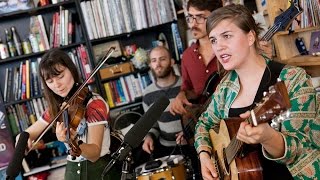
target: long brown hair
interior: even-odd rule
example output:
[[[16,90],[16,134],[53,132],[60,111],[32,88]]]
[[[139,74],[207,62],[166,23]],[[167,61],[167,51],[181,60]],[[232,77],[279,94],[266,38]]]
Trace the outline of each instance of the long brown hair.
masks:
[[[61,103],[63,102],[63,98],[56,94],[47,86],[46,81],[48,79],[57,76],[62,72],[59,68],[58,70],[59,65],[63,66],[69,69],[74,79],[75,83],[81,83],[81,79],[78,73],[76,66],[68,55],[68,54],[61,50],[57,49],[52,49],[45,53],[42,57],[39,66],[39,73],[44,89],[44,96],[48,103],[48,106],[51,119],[52,118],[59,112]]]

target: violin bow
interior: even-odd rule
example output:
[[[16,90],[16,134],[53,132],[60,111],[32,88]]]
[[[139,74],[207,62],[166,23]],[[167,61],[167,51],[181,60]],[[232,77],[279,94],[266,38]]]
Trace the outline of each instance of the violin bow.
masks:
[[[103,59],[93,70],[88,78],[81,84],[77,90],[67,102],[65,103],[64,104],[60,111],[59,111],[55,117],[42,132],[32,143],[32,147],[29,149],[28,153],[32,150],[33,150],[36,145],[42,138],[45,134],[53,125],[62,114],[67,108],[70,103],[71,102],[76,98],[82,89],[86,86],[89,81],[103,65],[109,58],[114,51],[115,51],[115,47],[111,47],[107,52]]]

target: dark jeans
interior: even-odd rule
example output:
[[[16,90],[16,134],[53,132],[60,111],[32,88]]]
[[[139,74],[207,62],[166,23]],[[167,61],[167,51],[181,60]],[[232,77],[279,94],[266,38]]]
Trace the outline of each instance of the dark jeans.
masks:
[[[110,160],[110,155],[105,155],[95,162],[94,163],[87,160],[86,161],[78,162],[72,162],[68,161],[67,163],[65,175],[65,180],[89,180],[93,179],[97,180],[101,180],[101,175],[105,167],[108,163]],[[103,180],[119,180],[121,176],[121,169],[118,168],[120,167],[115,166],[111,168],[111,169],[106,175]]]

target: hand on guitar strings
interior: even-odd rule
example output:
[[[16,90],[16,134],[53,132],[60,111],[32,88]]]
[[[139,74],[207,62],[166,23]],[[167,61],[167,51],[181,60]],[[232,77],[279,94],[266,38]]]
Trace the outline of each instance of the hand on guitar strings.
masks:
[[[201,170],[202,176],[204,180],[211,180],[218,179],[218,177],[215,166],[209,154],[205,153],[201,153],[200,152],[199,157],[201,164]],[[212,150],[208,150],[209,152]]]
[[[237,139],[244,142],[248,144],[259,144],[259,143],[263,145],[263,144],[271,142],[272,144],[273,138],[277,132],[267,123],[262,123],[255,127],[247,122],[246,123],[245,121],[241,123],[237,134]],[[246,119],[250,116],[250,112],[249,111],[240,115],[241,118]]]
[[[187,98],[185,93],[184,92],[180,92],[177,96],[170,104],[170,113],[174,115],[178,114],[183,115],[181,114],[185,114],[187,113],[187,109],[186,111],[185,106],[192,106],[192,103],[189,102]]]

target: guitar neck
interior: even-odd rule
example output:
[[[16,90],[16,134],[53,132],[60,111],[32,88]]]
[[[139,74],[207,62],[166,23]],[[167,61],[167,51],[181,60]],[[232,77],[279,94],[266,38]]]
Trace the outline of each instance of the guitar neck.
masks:
[[[278,30],[278,27],[275,25],[272,26],[272,27],[268,29],[268,30],[260,40],[263,41],[269,41]]]

